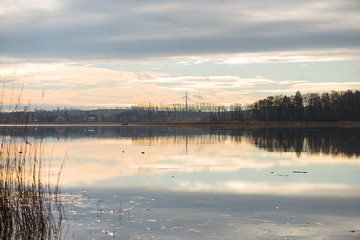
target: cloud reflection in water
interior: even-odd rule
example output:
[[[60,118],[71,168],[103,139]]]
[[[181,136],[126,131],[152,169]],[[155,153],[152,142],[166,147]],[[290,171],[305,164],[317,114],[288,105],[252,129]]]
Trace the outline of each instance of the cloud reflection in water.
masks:
[[[193,134],[174,134],[174,130],[162,129],[155,133],[135,134],[131,128],[127,133],[109,137],[99,137],[100,135],[69,138],[65,141],[60,140],[56,142],[53,155],[60,160],[64,152],[68,153],[70,159],[63,171],[63,184],[69,186],[143,187],[186,191],[229,192],[259,194],[342,195],[356,195],[358,191],[359,162],[354,153],[348,152],[344,154],[325,152],[326,149],[337,149],[335,137],[328,134],[323,136],[317,131],[319,142],[333,144],[325,146],[315,146],[318,141],[305,133],[298,139],[294,141],[294,137],[287,139],[283,139],[287,132],[280,136],[266,135],[259,130],[244,132],[238,135],[225,133],[217,134],[211,133]],[[294,142],[300,142],[303,150],[300,155],[292,146]],[[266,136],[266,141],[261,141],[261,147],[257,144]],[[324,137],[329,141],[321,141]],[[305,149],[312,149],[308,153]],[[271,147],[268,152],[267,145]]]

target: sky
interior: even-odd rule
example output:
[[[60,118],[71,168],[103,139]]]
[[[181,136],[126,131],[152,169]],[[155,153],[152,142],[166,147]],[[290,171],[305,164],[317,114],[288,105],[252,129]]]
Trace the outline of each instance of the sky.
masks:
[[[183,102],[182,98],[187,91],[191,103],[247,104],[268,96],[294,94],[297,90],[301,93],[350,90],[360,90],[360,0],[260,0],[256,1],[234,0],[200,0],[196,1],[152,0],[0,0],[0,79],[3,85],[1,92],[3,105],[19,101],[34,106],[48,107],[65,106],[79,108],[94,108],[117,107],[148,103],[161,104]]]

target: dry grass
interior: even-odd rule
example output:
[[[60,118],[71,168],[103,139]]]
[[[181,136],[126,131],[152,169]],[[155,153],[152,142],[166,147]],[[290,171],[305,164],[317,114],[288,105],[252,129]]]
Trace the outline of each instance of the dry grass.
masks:
[[[18,126],[16,117],[12,119],[0,119],[9,125],[0,129],[4,130],[0,136],[1,140],[0,153],[0,239],[63,239],[62,227],[64,216],[63,206],[61,200],[58,178],[55,181],[54,185],[51,184],[49,161],[45,161],[42,146],[42,140],[35,136],[29,136],[29,129],[27,126],[23,127]],[[20,104],[15,105],[15,110]],[[60,176],[61,169],[57,176]],[[19,96],[18,101],[22,101]]]

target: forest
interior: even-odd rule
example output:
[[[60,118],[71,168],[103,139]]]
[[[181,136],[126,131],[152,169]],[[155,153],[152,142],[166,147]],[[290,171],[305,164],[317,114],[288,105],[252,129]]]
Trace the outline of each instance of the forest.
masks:
[[[360,92],[348,90],[349,91],[333,91],[329,93],[311,93],[303,95],[298,91],[294,96],[280,96],[270,97],[258,101],[250,105],[251,115],[251,119],[262,121],[360,121]]]
[[[147,104],[135,105],[128,108],[85,110],[70,109],[42,110],[29,111],[27,110],[5,111],[0,112],[0,124],[17,123],[99,123],[105,123],[109,122],[118,123],[159,123],[182,122],[193,122],[218,124],[227,122],[244,121],[286,121],[323,122],[354,121],[360,121],[360,91],[347,91],[334,91],[322,93],[312,93],[302,94],[298,91],[293,95],[289,96],[285,95],[271,96],[257,101],[251,104],[247,104],[235,103],[228,106],[210,103],[178,104]]]

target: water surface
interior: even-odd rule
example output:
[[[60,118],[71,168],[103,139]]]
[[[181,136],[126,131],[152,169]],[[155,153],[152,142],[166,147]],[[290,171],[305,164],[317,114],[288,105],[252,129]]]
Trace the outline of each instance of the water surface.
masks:
[[[61,184],[68,213],[68,239],[227,239],[360,239],[360,218],[360,128],[256,128],[252,129],[232,128],[179,128],[128,126],[111,127],[107,126],[48,126],[27,129],[37,136],[33,141],[43,138],[45,152],[52,158],[53,174],[59,171],[61,162],[65,159],[61,175]]]

